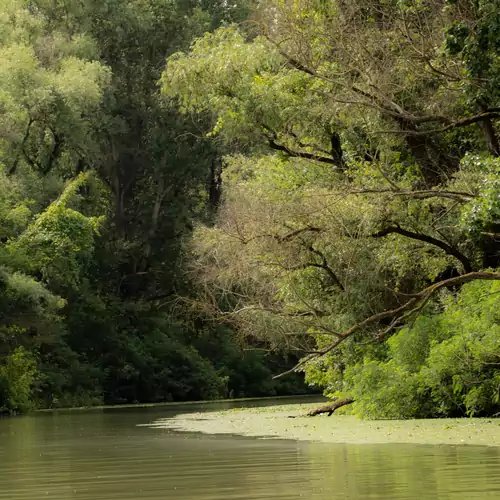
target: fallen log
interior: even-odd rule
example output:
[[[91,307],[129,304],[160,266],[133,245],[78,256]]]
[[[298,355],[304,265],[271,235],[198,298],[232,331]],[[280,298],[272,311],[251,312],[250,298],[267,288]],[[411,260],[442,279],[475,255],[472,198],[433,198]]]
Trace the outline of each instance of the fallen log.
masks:
[[[339,408],[354,402],[354,399],[348,398],[344,398],[346,399],[341,399],[327,404],[315,409],[311,410],[307,413],[307,416],[316,416],[327,412],[329,417]]]

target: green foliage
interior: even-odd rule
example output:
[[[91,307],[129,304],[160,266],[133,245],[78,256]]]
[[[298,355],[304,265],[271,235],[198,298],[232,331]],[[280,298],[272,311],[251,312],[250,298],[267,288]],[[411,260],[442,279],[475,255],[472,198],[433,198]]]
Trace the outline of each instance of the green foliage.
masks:
[[[386,418],[477,414],[490,415],[498,411],[496,351],[491,339],[497,334],[494,317],[473,311],[467,302],[479,285],[441,289],[447,278],[500,267],[498,161],[500,142],[497,129],[500,113],[498,39],[500,20],[497,1],[466,2],[408,1],[386,2],[297,0],[292,2],[270,0],[259,4],[254,28],[237,25],[224,26],[197,39],[190,48],[171,55],[161,78],[163,96],[182,113],[205,122],[204,133],[226,149],[223,201],[214,224],[196,226],[190,247],[192,272],[198,282],[203,306],[236,328],[242,338],[277,351],[303,354],[299,367],[305,371],[308,382],[324,389],[327,395],[352,395],[359,415]],[[427,297],[418,292],[436,284]],[[479,354],[480,345],[488,346],[488,352]]]
[[[270,377],[301,359],[308,381],[330,394],[352,394],[359,415],[383,418],[496,413],[498,406],[495,285],[470,284],[425,297],[423,311],[405,308],[419,290],[453,276],[500,266],[499,142],[500,77],[499,50],[500,16],[497,1],[455,2],[273,0],[229,3],[222,0],[66,0],[0,0],[0,408],[20,412],[32,405],[52,407],[140,401],[150,402],[244,395],[270,395],[303,391],[301,375],[277,383]],[[416,324],[405,326],[418,313]]]
[[[225,354],[215,352],[199,341],[188,312],[175,308],[175,295],[191,295],[193,286],[183,271],[184,243],[194,220],[209,220],[217,203],[210,198],[216,175],[211,169],[221,158],[218,150],[198,135],[207,120],[184,117],[160,100],[158,82],[166,56],[188,48],[194,38],[227,23],[239,22],[248,11],[244,1],[235,5],[219,0],[86,1],[0,0],[0,129],[0,410],[11,412],[25,411],[32,407],[54,407],[226,397],[230,390],[247,395],[273,392],[276,384],[268,382],[271,362],[256,355],[240,373],[236,353],[242,352],[226,331],[223,338],[207,327],[207,341],[226,345]],[[252,382],[251,371],[261,372]]]
[[[477,185],[479,193],[471,202],[464,206],[462,214],[461,226],[478,240],[482,233],[488,231],[494,231],[496,227],[500,227],[500,184],[499,180],[500,166],[500,161],[496,158],[489,157],[485,158],[467,156],[464,161],[462,176],[463,179],[467,178],[469,185],[473,182]]]
[[[37,374],[36,365],[36,361],[31,353],[20,347],[13,351],[0,366],[0,413],[5,412],[14,413],[28,411],[32,406],[32,402],[31,389]]]
[[[68,206],[72,199],[85,182],[88,175],[82,174],[71,182],[58,199],[54,202],[42,213],[37,215],[34,220],[20,237],[8,247],[11,252],[23,252],[29,256],[29,268],[31,272],[39,272],[43,280],[55,289],[62,286],[77,286],[93,254],[94,238],[98,230],[99,218],[88,217]]]
[[[499,99],[498,87],[500,75],[500,66],[498,58],[498,52],[500,48],[499,38],[500,32],[500,17],[497,0],[479,2],[474,6],[475,14],[475,23],[468,18],[456,20],[449,26],[446,32],[445,46],[451,55],[460,55],[463,59],[466,70],[469,74],[472,81],[481,78],[486,84],[480,89],[470,84],[467,89],[471,98],[477,99],[494,100]],[[452,7],[449,12],[455,14],[456,7]]]
[[[355,412],[366,418],[416,418],[446,416],[477,416],[494,414],[500,409],[499,374],[497,368],[500,357],[498,308],[500,288],[498,283],[473,283],[465,286],[457,298],[448,297],[444,312],[419,318],[413,328],[405,328],[390,339],[387,356],[375,358],[365,357],[363,361],[350,367],[345,373],[345,385],[356,400]]]

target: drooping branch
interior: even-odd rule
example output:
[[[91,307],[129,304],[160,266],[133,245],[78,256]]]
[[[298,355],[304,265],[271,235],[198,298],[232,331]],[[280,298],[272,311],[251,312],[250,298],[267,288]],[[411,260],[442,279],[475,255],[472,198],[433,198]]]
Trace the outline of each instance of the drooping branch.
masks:
[[[427,243],[439,248],[460,261],[466,274],[472,272],[472,265],[469,259],[463,254],[455,248],[448,244],[431,236],[406,230],[397,225],[389,226],[369,236],[376,238],[380,238],[392,234],[398,234],[408,238]]]
[[[414,314],[418,314],[422,308],[432,297],[436,292],[442,288],[447,288],[478,280],[500,280],[500,272],[473,272],[456,277],[447,279],[434,284],[413,295],[413,297],[399,307],[377,313],[354,325],[348,329],[340,333],[338,338],[315,354],[311,354],[305,357],[291,369],[275,376],[274,378],[279,378],[302,368],[311,361],[327,354],[335,349],[343,342],[358,332],[362,331],[377,324],[386,319],[391,318],[393,320],[389,328],[383,332],[383,337]]]

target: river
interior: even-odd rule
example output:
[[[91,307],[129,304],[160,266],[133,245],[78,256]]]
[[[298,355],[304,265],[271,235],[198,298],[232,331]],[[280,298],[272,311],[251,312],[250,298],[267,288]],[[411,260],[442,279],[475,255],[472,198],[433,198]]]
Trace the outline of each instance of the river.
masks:
[[[473,446],[385,445],[350,445],[256,439],[225,435],[219,436],[175,432],[170,430],[145,427],[141,425],[185,411],[200,411],[200,406],[170,406],[164,407],[42,413],[23,417],[0,420],[0,500],[113,500],[208,500],[319,499],[473,499],[500,498],[500,447]],[[226,403],[205,405],[206,409],[228,408]]]

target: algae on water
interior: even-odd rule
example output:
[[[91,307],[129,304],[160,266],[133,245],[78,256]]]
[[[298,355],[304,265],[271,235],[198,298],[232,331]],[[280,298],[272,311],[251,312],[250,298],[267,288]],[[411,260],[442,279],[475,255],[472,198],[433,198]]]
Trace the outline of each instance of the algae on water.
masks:
[[[362,420],[349,415],[341,415],[310,417],[304,416],[315,404],[297,404],[258,408],[238,409],[213,412],[202,412],[182,414],[172,418],[161,419],[146,425],[157,428],[163,428],[187,432],[199,432],[209,434],[228,434],[269,438],[355,444],[378,444],[403,443],[440,445],[445,444],[458,444],[500,446],[500,420],[471,418],[453,419],[397,420]]]

